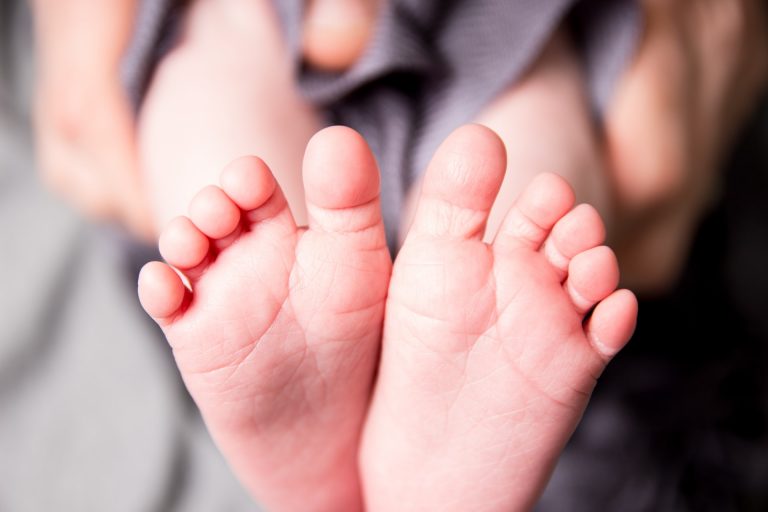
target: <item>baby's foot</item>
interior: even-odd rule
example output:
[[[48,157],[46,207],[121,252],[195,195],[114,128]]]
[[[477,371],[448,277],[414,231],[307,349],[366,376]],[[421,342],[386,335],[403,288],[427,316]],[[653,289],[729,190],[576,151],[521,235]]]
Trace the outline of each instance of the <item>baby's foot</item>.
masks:
[[[534,504],[558,456],[580,418],[596,380],[610,358],[622,348],[634,329],[637,304],[632,292],[615,290],[619,270],[612,251],[601,245],[605,230],[594,208],[584,205],[573,208],[573,192],[561,178],[551,174],[539,175],[511,208],[493,244],[482,243],[487,216],[504,175],[505,162],[503,144],[491,131],[476,125],[459,129],[441,146],[427,171],[412,227],[396,260],[390,285],[378,382],[364,436],[361,460],[367,503],[372,510],[521,510]]]
[[[175,218],[160,237],[160,250],[167,262],[184,273],[192,288],[190,292],[170,266],[155,261],[145,266],[139,279],[139,295],[143,306],[162,328],[173,349],[178,367],[216,442],[245,486],[271,510],[357,510],[361,505],[357,466],[357,447],[375,370],[391,263],[380,213],[378,171],[373,157],[363,139],[348,128],[334,127],[318,133],[307,147],[303,168],[310,227],[298,228],[269,169],[257,158],[248,157],[235,161],[221,174],[221,188],[211,186],[202,190],[189,205],[189,217]]]

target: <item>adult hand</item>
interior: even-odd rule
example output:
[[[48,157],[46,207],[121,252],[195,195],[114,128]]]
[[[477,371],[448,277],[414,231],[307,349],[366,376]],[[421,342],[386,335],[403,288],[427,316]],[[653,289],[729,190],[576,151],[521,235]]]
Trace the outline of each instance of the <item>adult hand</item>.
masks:
[[[759,0],[642,0],[646,22],[644,35],[634,61],[621,78],[606,115],[605,138],[608,168],[613,179],[625,237],[614,241],[627,285],[639,290],[660,291],[673,282],[684,264],[696,224],[716,194],[720,165],[763,92],[768,74],[768,27],[765,2]]]
[[[121,222],[132,232],[142,238],[150,238],[152,231],[140,181],[133,114],[119,78],[120,62],[131,34],[135,10],[135,0],[121,0],[117,2],[103,2],[99,0],[37,0],[33,2],[37,56],[37,79],[34,108],[38,163],[44,181],[77,208],[90,217]]]

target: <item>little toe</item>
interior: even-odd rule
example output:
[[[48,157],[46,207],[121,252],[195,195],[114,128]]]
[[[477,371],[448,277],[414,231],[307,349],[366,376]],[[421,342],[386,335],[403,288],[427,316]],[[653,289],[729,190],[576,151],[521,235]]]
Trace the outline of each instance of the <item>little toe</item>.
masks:
[[[575,198],[573,190],[563,178],[555,174],[549,173],[543,173],[536,176],[533,180],[523,191],[512,206],[503,222],[494,242],[494,247],[501,249],[510,249],[527,248],[533,250],[538,250],[544,242],[554,225],[572,208]]]
[[[503,142],[493,131],[480,125],[466,125],[455,130],[439,147],[425,172],[418,204],[409,233],[445,238],[466,239],[481,239],[484,233],[488,215],[501,185],[506,167],[506,155]]]
[[[599,214],[595,208],[587,204],[580,204],[557,221],[542,246],[542,252],[547,259],[560,275],[565,280],[571,259],[578,254],[602,244],[605,240],[606,232],[604,224]]]
[[[212,239],[223,239],[234,232],[239,225],[240,219],[240,209],[227,195],[221,188],[211,185],[202,189],[192,200],[189,207],[189,217],[198,229],[204,234]]]
[[[159,236],[159,250],[164,259],[171,265],[183,271],[200,267],[205,261],[209,253],[210,245],[209,239],[186,217],[176,217],[168,224]]]
[[[615,290],[619,280],[619,273],[617,260],[612,250],[605,246],[599,246],[577,254],[571,259],[568,269],[568,277],[563,286],[570,297],[577,311],[583,314],[590,310],[595,304],[602,300]]]
[[[377,246],[385,246],[385,238],[379,199],[380,182],[378,168],[374,157],[365,140],[354,130],[340,126],[333,126],[320,131],[308,143],[304,159],[303,174],[310,230],[338,234],[357,234]]]
[[[188,291],[183,284],[178,274],[166,264],[154,261],[146,264],[140,272],[138,280],[138,293],[140,302],[147,313],[161,326],[169,324],[180,310]]]
[[[631,337],[635,329],[638,309],[637,299],[631,291],[624,289],[616,291],[597,304],[585,326],[585,334],[595,350],[606,360],[610,359],[624,347]]]

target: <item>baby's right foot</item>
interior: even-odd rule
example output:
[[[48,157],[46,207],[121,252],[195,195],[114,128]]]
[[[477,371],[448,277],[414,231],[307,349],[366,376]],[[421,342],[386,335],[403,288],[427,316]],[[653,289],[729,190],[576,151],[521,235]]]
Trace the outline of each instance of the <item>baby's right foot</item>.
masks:
[[[455,131],[438,150],[427,171],[413,223],[395,263],[389,290],[379,376],[363,440],[362,463],[367,503],[371,510],[507,511],[529,509],[540,493],[554,464],[580,418],[598,375],[610,358],[624,346],[634,327],[637,306],[634,296],[626,290],[615,291],[619,271],[611,249],[600,245],[606,232],[596,211],[585,204],[572,209],[574,194],[563,179],[551,174],[538,176],[522,193],[506,216],[493,243],[485,244],[482,239],[489,213],[503,177],[505,164],[503,143],[488,129],[471,125]]]
[[[189,205],[190,217],[176,218],[160,237],[160,249],[167,262],[183,272],[191,284],[191,293],[170,266],[154,261],[143,268],[139,281],[139,294],[144,308],[158,322],[171,344],[180,371],[213,436],[246,487],[271,510],[356,510],[362,507],[357,471],[357,447],[375,370],[391,263],[380,212],[378,172],[373,157],[363,139],[349,129],[337,127],[321,131],[308,145],[303,167],[310,227],[298,229],[279,188],[265,164],[256,158],[243,158],[230,165],[221,175],[221,187],[204,188]]]

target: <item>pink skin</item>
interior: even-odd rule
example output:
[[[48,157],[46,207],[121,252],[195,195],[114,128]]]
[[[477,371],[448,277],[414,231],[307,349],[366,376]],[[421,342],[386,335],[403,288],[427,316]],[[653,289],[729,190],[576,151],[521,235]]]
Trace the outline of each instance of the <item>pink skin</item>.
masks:
[[[374,30],[378,9],[384,0],[310,0],[306,3],[302,31],[302,50],[304,59],[313,67],[329,71],[342,71],[353,65],[362,55]]]
[[[178,367],[213,436],[242,482],[270,510],[358,510],[362,505],[356,460],[359,437],[371,390],[378,351],[391,264],[380,213],[378,169],[363,138],[347,128],[335,127],[322,131],[309,142],[303,167],[310,227],[298,229],[282,193],[264,162],[252,156],[239,159],[226,168],[220,178],[221,187],[209,186],[201,190],[189,205],[189,217],[175,218],[162,233],[159,246],[165,260],[188,278],[191,292],[170,265],[153,261],[144,268],[139,279],[139,297],[147,312],[159,323],[173,348]]]
[[[606,232],[595,209],[584,204],[573,209],[574,193],[562,178],[546,173],[537,177],[510,208],[492,244],[483,243],[488,215],[505,174],[504,143],[487,128],[474,124],[457,130],[439,149],[424,179],[419,204],[390,283],[390,262],[380,213],[378,172],[371,152],[359,135],[342,126],[323,130],[309,142],[303,172],[309,228],[299,229],[271,172],[259,158],[245,157],[230,164],[220,176],[220,185],[204,187],[190,203],[188,217],[175,218],[161,234],[159,249],[168,263],[148,263],[139,279],[139,294],[143,306],[165,331],[183,377],[217,443],[246,487],[271,510],[355,510],[364,507],[357,453],[364,419],[368,415],[360,462],[367,505],[373,510],[516,509],[534,504],[559,453],[579,419],[599,372],[633,332],[637,305],[632,293],[615,290],[619,277],[615,256],[602,242]],[[367,411],[384,321],[384,348],[373,406]],[[189,290],[177,271],[188,279]]]
[[[301,96],[295,86],[294,68],[272,2],[265,0],[195,0],[180,20],[179,35],[174,46],[158,65],[143,104],[138,125],[138,141],[144,179],[157,233],[173,218],[185,213],[192,198],[203,187],[217,182],[219,173],[224,166],[243,155],[257,155],[269,163],[299,225],[307,224],[301,173],[303,151],[311,137],[322,127],[313,107]]]
[[[734,17],[736,1],[695,1],[684,4],[718,9],[702,40],[690,8],[667,2],[645,2],[656,8],[636,62],[622,79],[608,112],[605,141],[592,131],[579,68],[564,39],[557,34],[525,78],[491,104],[477,119],[500,133],[510,157],[503,187],[504,151],[497,138],[480,127],[462,128],[443,145],[427,174],[412,230],[407,237],[390,284],[380,376],[364,436],[361,464],[367,503],[372,510],[518,510],[534,504],[560,451],[580,417],[596,379],[609,359],[624,346],[634,327],[637,305],[632,293],[615,289],[619,272],[612,251],[602,246],[606,231],[595,208],[574,204],[574,194],[562,180],[546,172],[524,187],[540,171],[557,171],[609,221],[613,239],[623,233],[619,251],[629,270],[627,282],[655,288],[671,282],[687,237],[715,182],[714,166],[685,159],[716,162],[727,138],[720,133],[740,124],[715,108],[733,97],[750,100],[765,74],[765,66],[749,66],[750,59],[738,57],[741,37],[761,16]],[[332,236],[301,253],[302,240],[320,238],[316,223],[305,235],[288,219],[273,180],[257,159],[239,160],[221,176],[222,188],[206,187],[192,203],[188,219],[173,220],[160,239],[163,256],[188,277],[195,293],[188,292],[172,269],[156,262],[142,276],[142,302],[168,332],[186,379],[220,445],[247,486],[272,508],[352,509],[361,505],[354,445],[369,391],[378,339],[350,345],[375,348],[333,352],[340,361],[364,361],[352,371],[310,342],[338,329],[370,289],[360,286],[346,296],[345,306],[328,315],[326,293],[339,294],[338,286],[329,286],[327,253],[346,270],[350,260]],[[248,16],[210,17],[200,1],[199,19],[161,76],[169,86],[154,89],[169,122],[156,131],[158,163],[152,173],[168,181],[155,187],[162,208],[173,211],[167,192],[183,183],[190,192],[200,188],[221,159],[252,151],[278,162],[279,178],[297,215],[305,206],[292,157],[316,124],[312,112],[291,95],[289,71],[271,62],[241,62],[242,52],[200,52],[203,48],[234,43],[280,56],[279,32],[239,25]],[[368,151],[363,150],[329,172],[305,173],[309,208],[325,220],[355,217],[318,214],[368,198],[370,174],[356,172]],[[356,44],[311,48],[339,27],[310,22],[333,2],[316,0],[308,13],[304,51],[309,62],[332,70],[350,65],[365,46],[359,32]],[[166,108],[179,91],[211,80],[228,94],[209,95],[210,86],[200,86],[200,95],[219,98],[220,104],[193,101],[196,108]],[[290,312],[272,319],[263,304],[291,295]],[[292,363],[299,346],[322,364],[311,366]],[[177,112],[188,112],[207,121],[188,126],[179,122]],[[275,122],[291,111],[290,141]],[[243,361],[234,372],[217,371],[232,361]],[[693,154],[678,151],[688,146],[710,149]],[[266,105],[277,115],[252,114]],[[180,153],[189,156],[188,166],[177,165]],[[262,69],[281,70],[266,81]],[[765,48],[764,38],[743,48]],[[715,75],[722,63],[739,64]],[[272,44],[253,44],[257,34]],[[668,29],[683,19],[692,25]],[[209,325],[210,336],[199,333],[200,326]],[[238,73],[234,82],[220,70]]]
[[[196,2],[184,23],[184,37],[158,70],[143,114],[140,137],[157,220],[173,218],[189,203],[188,216],[172,219],[160,237],[161,254],[190,282],[191,293],[171,266],[153,262],[141,273],[141,302],[163,328],[175,352],[179,368],[218,445],[245,486],[271,510],[306,510],[309,503],[319,510],[354,510],[363,507],[357,460],[360,431],[368,407],[381,334],[390,263],[384,244],[377,198],[378,178],[372,155],[358,136],[340,127],[324,131],[308,146],[302,182],[297,152],[316,125],[313,113],[292,90],[290,69],[281,64],[284,48],[266,3]],[[598,247],[606,233],[595,209],[581,205],[566,215],[569,205],[551,213],[553,229],[538,258],[496,258],[501,278],[523,283],[536,273],[557,274],[562,305],[551,307],[552,284],[525,318],[514,318],[515,329],[536,330],[559,322],[580,328],[583,313],[599,302],[582,333],[606,358],[622,346],[632,329],[634,297],[626,291],[609,296],[619,278],[612,252]],[[597,166],[574,155],[567,138],[557,140],[563,158],[555,165],[534,166],[503,120],[527,115],[501,109],[495,119],[491,108],[481,120],[494,126],[507,140],[511,170],[519,185],[497,195],[505,161],[496,137],[480,127],[464,128],[447,142],[433,165],[459,176],[467,151],[482,157],[491,167],[464,177],[460,196],[450,180],[427,182],[424,197],[441,197],[445,205],[466,200],[477,215],[479,237],[486,231],[483,207],[496,201],[496,224],[484,234],[489,238],[516,217],[505,214],[532,174],[548,168],[563,172],[587,200],[596,200],[587,192]],[[370,507],[399,508],[398,494],[417,508],[434,508],[429,498],[412,492],[408,482],[425,481],[437,508],[451,494],[425,480],[439,477],[448,449],[432,460],[420,442],[409,456],[413,443],[374,406],[364,451],[365,481]],[[536,462],[514,492],[495,486],[500,503],[532,503],[578,416],[574,414],[555,424],[543,406],[518,426],[489,432],[487,438],[435,437],[458,451],[472,443],[490,457],[496,446],[529,446],[531,424],[547,435],[536,437]],[[378,386],[389,402],[403,401],[403,420],[417,423],[411,435],[429,437],[418,429],[445,416],[445,409],[422,407],[420,387],[443,374],[442,363],[425,357],[412,393],[386,353]],[[482,305],[460,303],[488,271],[488,261],[468,256],[451,287],[456,303],[439,303],[425,283],[428,273],[409,285],[395,279],[392,290],[399,296],[422,300],[429,314],[451,315]],[[514,90],[515,106],[540,105],[530,99],[554,91],[559,111],[580,94],[550,61],[565,53],[555,42],[525,89]],[[529,195],[555,207],[572,194],[560,179],[547,174]],[[454,505],[490,503],[460,490],[461,469],[476,460],[457,454],[444,465],[458,471],[443,484],[456,490]],[[440,259],[470,251],[489,253],[485,244],[470,244],[422,245]],[[260,159],[237,159],[219,177],[220,187],[207,186],[220,163],[253,152],[275,164],[276,180]],[[558,377],[563,381],[586,379],[590,390],[597,370],[577,368]],[[516,385],[507,402],[525,405],[538,389]],[[421,224],[425,231],[458,225],[446,215]],[[513,353],[548,358],[555,341],[539,349]],[[498,478],[511,477],[531,462],[501,468]],[[476,404],[495,408],[495,393],[479,395]],[[375,450],[383,450],[382,466],[394,472],[375,473]],[[254,61],[233,49],[260,48]],[[415,459],[431,474],[412,475]],[[455,347],[455,358],[481,343]],[[574,409],[580,411],[587,399],[577,394]],[[295,218],[301,225],[309,212],[309,230],[297,229]],[[493,373],[503,380],[514,381],[508,371]],[[437,330],[429,343],[448,339]],[[561,329],[555,333],[569,339],[573,332]],[[455,374],[444,385],[456,388]],[[503,233],[493,247],[503,247]],[[278,121],[290,120],[290,131]]]
[[[395,263],[388,296],[379,376],[365,431],[361,457],[366,500],[369,510],[523,510],[535,503],[562,448],[581,417],[596,380],[610,358],[622,348],[634,330],[637,306],[633,293],[615,289],[620,275],[614,254],[601,244],[606,232],[596,210],[584,204],[573,209],[574,193],[562,178],[547,172],[536,177],[512,206],[492,244],[483,243],[487,218],[505,174],[504,143],[489,129],[474,124],[457,130],[443,143],[426,172],[413,224]]]

